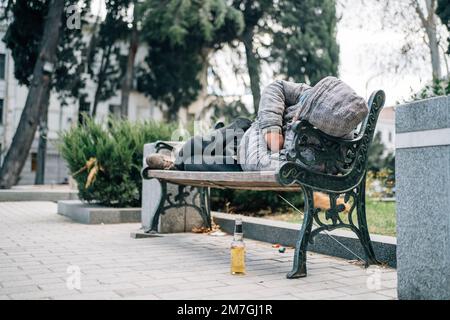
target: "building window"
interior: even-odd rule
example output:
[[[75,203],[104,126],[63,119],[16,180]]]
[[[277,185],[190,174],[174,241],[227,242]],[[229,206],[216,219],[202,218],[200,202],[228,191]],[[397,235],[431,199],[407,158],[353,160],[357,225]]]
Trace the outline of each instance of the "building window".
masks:
[[[0,54],[0,80],[6,79],[5,78],[5,54]]]
[[[390,130],[388,136],[388,140],[391,144],[392,140],[392,133]]]
[[[120,115],[121,107],[120,105],[115,105],[111,104],[110,106],[109,104],[109,113],[112,115]]]
[[[37,168],[37,154],[36,152],[32,152],[31,155],[31,170],[32,172],[36,172]]]
[[[4,104],[4,100],[2,99],[0,99],[0,125],[4,124],[3,123],[3,114]]]

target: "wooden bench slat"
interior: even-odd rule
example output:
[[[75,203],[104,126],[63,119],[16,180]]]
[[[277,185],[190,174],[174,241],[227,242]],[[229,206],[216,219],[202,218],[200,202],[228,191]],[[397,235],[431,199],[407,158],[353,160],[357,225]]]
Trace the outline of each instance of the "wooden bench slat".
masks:
[[[276,180],[274,171],[260,172],[212,172],[190,171],[162,170],[149,170],[148,173],[149,177],[158,178],[168,180],[168,179],[172,180],[199,181],[209,181],[214,180],[214,182],[241,182],[246,183],[259,182],[274,183],[279,185]]]
[[[260,172],[211,172],[189,171],[155,170],[148,171],[148,176],[154,178],[162,179],[168,182],[185,185],[189,185],[198,187],[229,188],[247,190],[256,190],[289,191],[300,190],[300,186],[282,186],[276,180],[274,171]]]

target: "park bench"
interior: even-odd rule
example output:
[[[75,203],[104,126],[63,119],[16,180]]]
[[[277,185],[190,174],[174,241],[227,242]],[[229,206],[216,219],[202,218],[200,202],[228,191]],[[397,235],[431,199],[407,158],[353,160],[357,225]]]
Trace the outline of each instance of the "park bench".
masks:
[[[373,93],[368,100],[369,114],[360,126],[354,139],[343,139],[330,136],[322,132],[305,121],[298,121],[293,127],[295,133],[293,149],[287,152],[285,161],[275,172],[209,172],[158,170],[143,169],[142,173],[143,179],[158,179],[162,188],[161,196],[149,232],[155,232],[157,227],[160,215],[169,208],[174,207],[191,206],[199,212],[207,226],[211,227],[209,188],[226,188],[251,190],[302,191],[304,198],[304,215],[296,246],[292,271],[287,274],[287,278],[297,278],[306,276],[306,254],[308,243],[312,243],[315,235],[324,230],[329,231],[340,228],[347,228],[353,231],[359,239],[366,255],[366,266],[379,263],[375,256],[367,227],[365,205],[365,191],[368,151],[373,138],[379,113],[384,104],[385,94],[381,90]],[[315,207],[313,193],[317,191],[324,192],[329,198],[331,206],[326,210]],[[315,141],[314,160],[305,158],[302,152],[312,137]],[[178,194],[166,193],[166,183],[172,183],[179,186]],[[194,191],[199,204],[188,203],[187,196]],[[156,144],[156,151],[167,147],[166,143],[160,142]],[[318,162],[322,165],[322,170],[316,170]],[[313,229],[313,223],[318,227]]]

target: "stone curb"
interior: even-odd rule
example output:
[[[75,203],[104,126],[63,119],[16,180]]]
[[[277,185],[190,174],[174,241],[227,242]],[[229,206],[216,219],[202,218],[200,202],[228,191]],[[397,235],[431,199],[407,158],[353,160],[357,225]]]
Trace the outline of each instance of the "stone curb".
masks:
[[[6,190],[0,190],[0,202],[15,201],[52,201],[54,202],[62,200],[74,200],[78,199],[78,192],[74,190],[72,191],[46,190],[35,190],[10,189]]]
[[[101,224],[132,223],[141,222],[141,208],[119,208],[105,207],[93,204],[87,204],[77,200],[65,200],[63,201],[58,201],[57,206],[57,210],[58,214],[65,216],[77,222],[85,224]]]

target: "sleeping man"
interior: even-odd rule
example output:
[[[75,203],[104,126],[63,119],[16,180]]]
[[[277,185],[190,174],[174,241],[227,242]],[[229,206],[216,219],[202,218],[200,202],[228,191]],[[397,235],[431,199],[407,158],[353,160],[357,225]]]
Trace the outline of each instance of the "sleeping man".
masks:
[[[347,84],[334,77],[326,77],[312,87],[306,84],[277,80],[266,87],[262,93],[257,118],[251,123],[240,118],[225,128],[242,132],[238,137],[235,147],[235,164],[227,166],[208,166],[201,163],[196,166],[187,166],[183,164],[197,153],[203,153],[209,145],[198,141],[204,141],[205,137],[194,137],[187,145],[189,149],[183,147],[184,152],[179,152],[175,159],[159,154],[152,154],[147,159],[148,166],[152,169],[163,169],[213,171],[227,171],[229,167],[233,172],[236,166],[245,171],[274,171],[283,160],[283,150],[290,148],[294,136],[291,127],[296,120],[305,120],[328,135],[345,138],[353,138],[355,129],[358,125],[368,114],[368,106],[364,99],[356,94]],[[217,139],[205,139],[211,143],[217,143]],[[200,145],[199,149],[190,147],[195,144]],[[220,139],[221,143],[226,139]],[[191,151],[196,149],[201,151]]]

